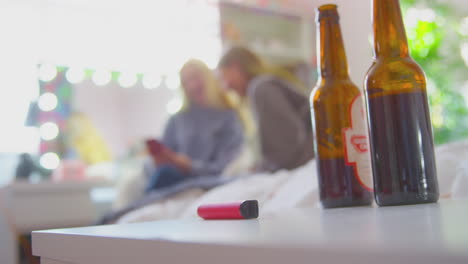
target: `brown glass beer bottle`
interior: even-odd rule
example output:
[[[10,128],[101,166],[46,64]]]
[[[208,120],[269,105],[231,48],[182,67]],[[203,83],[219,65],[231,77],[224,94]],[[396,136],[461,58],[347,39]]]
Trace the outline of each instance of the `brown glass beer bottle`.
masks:
[[[439,195],[434,153],[432,129],[429,113],[424,72],[410,56],[400,8],[399,0],[373,0],[374,61],[366,76],[365,83],[365,90],[368,115],[375,198],[378,205],[383,206],[437,202]]]
[[[351,206],[368,205],[373,202],[372,189],[372,182],[367,125],[365,119],[364,102],[360,90],[351,82],[339,23],[339,18],[336,5],[323,5],[317,9],[317,30],[319,35],[317,39],[319,74],[319,79],[311,94],[312,121],[314,129],[315,149],[316,153],[320,199],[323,207],[327,208]]]

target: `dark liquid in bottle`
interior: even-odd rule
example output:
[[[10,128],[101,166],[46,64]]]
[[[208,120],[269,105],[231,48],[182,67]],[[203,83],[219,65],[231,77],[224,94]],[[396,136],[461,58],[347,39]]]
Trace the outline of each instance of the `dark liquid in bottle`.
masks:
[[[432,132],[426,93],[420,92],[411,92],[371,98],[368,102],[369,112],[369,128],[374,184],[375,201],[381,206],[425,203],[436,202],[439,196],[435,162]]]
[[[319,183],[320,197],[323,207],[328,208],[367,205],[372,204],[372,194],[373,193],[362,187],[355,175],[355,170],[353,166],[349,166],[345,164],[345,160],[341,158],[336,159],[318,159],[318,169],[320,177],[318,181]]]

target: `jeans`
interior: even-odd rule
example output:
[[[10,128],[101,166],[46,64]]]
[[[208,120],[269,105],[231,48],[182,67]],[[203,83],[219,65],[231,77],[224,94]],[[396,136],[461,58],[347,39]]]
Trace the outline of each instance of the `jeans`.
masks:
[[[145,193],[148,193],[154,190],[171,186],[183,181],[188,176],[174,166],[166,165],[162,166],[158,167],[151,177],[149,178],[148,183],[145,189]]]

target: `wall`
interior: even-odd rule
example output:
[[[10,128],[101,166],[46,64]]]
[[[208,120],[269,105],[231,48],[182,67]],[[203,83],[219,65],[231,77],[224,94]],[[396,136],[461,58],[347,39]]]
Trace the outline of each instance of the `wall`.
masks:
[[[370,0],[314,0],[310,2],[314,9],[315,8],[323,4],[328,4],[332,3],[338,5],[338,9],[340,16],[340,23],[344,40],[351,78],[358,87],[363,88],[363,83],[364,77],[372,61],[372,52],[371,45],[369,41],[369,37],[371,33],[371,13]]]
[[[166,103],[173,98],[175,92],[162,87],[151,90],[145,89],[139,84],[129,88],[123,88],[114,83],[99,87],[95,85],[90,81],[85,81],[75,86],[74,92],[74,106],[76,111],[82,112],[88,115],[101,134],[105,139],[115,157],[123,155],[131,144],[142,138],[155,137],[159,137],[164,127],[165,122],[169,115],[166,110]]]

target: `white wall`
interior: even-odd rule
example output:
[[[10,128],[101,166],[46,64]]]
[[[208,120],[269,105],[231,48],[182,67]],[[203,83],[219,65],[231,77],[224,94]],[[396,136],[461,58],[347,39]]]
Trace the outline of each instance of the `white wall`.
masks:
[[[38,145],[37,132],[35,136],[33,131],[24,127],[24,120],[27,113],[29,102],[37,93],[38,88],[36,75],[35,75],[37,56],[35,43],[38,39],[36,22],[38,18],[37,14],[32,3],[24,3],[24,1],[0,1],[0,117],[0,153],[34,152]]]
[[[344,40],[351,78],[358,87],[363,88],[363,83],[364,77],[372,61],[372,49],[369,41],[369,37],[371,32],[371,13],[370,0],[312,0],[311,3],[311,8],[315,8],[323,4],[328,4],[332,3],[338,5],[338,10],[340,17],[340,23]]]
[[[175,92],[162,87],[151,90],[145,89],[139,84],[129,88],[122,88],[113,83],[100,87],[96,86],[90,81],[86,81],[77,85],[74,89],[74,106],[75,110],[87,114],[106,141],[115,157],[117,157],[125,153],[130,145],[141,139],[151,137],[160,137],[166,121],[169,115],[166,110],[166,104],[175,96]]]

